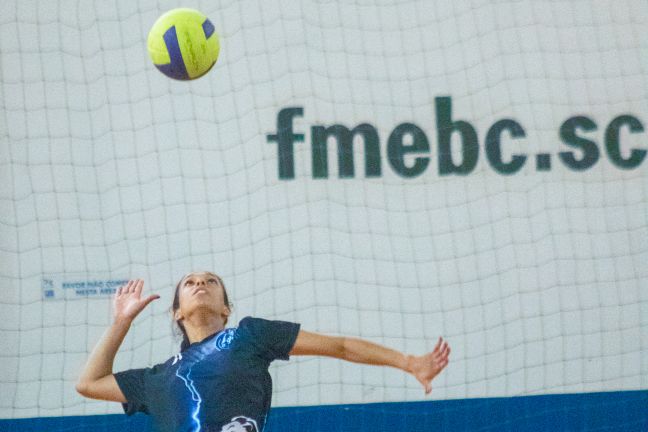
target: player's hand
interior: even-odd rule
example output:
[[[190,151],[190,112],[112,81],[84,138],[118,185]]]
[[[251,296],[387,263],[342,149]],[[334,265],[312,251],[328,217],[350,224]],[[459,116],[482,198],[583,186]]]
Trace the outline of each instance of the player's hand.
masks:
[[[410,373],[422,384],[425,389],[425,394],[429,394],[432,390],[431,382],[447,365],[449,360],[450,348],[447,342],[440,337],[434,351],[421,356],[411,356],[408,366]]]
[[[129,280],[129,282],[118,289],[113,298],[113,316],[115,321],[125,321],[132,322],[137,315],[151,302],[161,297],[156,294],[143,299],[141,298],[141,294],[144,281],[140,279]]]

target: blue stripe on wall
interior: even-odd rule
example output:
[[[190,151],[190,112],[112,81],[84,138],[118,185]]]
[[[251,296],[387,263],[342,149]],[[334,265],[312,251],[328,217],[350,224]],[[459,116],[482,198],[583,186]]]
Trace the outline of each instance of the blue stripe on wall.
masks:
[[[635,391],[552,395],[505,398],[492,398],[418,402],[339,405],[303,407],[273,408],[265,432],[315,432],[320,431],[361,432],[486,431],[628,431],[648,431],[648,390]],[[151,430],[150,418],[142,413],[131,417],[121,415],[79,416],[0,420],[0,431],[95,432],[138,432]]]

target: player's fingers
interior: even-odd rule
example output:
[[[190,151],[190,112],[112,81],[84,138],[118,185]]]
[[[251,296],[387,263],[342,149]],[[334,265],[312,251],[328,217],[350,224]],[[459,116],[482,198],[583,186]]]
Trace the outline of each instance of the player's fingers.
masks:
[[[133,280],[129,280],[126,284],[122,285],[118,290],[119,295],[121,295],[127,293],[130,285],[131,285],[132,281]]]
[[[160,298],[160,296],[156,294],[150,296],[146,299],[145,299],[144,303],[144,307],[145,307],[150,303],[155,300]]]
[[[438,353],[442,353],[444,350],[446,346],[446,342],[444,340],[439,347],[438,352]]]
[[[446,351],[438,357],[437,362],[442,362],[448,359],[448,355],[449,355],[448,351]]]
[[[442,343],[442,337],[439,337],[438,341],[434,349],[434,352],[438,352],[438,350],[439,350]]]
[[[139,297],[141,294],[144,283],[145,282],[141,279],[139,279],[134,288],[134,290],[135,294]]]
[[[130,279],[122,291],[123,294],[129,293],[130,292],[132,287],[136,281],[137,280]]]
[[[439,364],[439,372],[443,370],[448,364],[448,360],[446,360],[440,363]]]
[[[444,341],[444,343],[442,347],[441,348],[440,352],[443,357],[449,350],[449,346],[447,342],[448,341]]]
[[[439,349],[434,351],[435,360],[438,360],[444,357],[446,352],[447,352],[448,347],[447,342],[444,341]]]
[[[425,393],[426,395],[431,393],[432,389],[432,387],[431,382],[429,382],[425,384]]]

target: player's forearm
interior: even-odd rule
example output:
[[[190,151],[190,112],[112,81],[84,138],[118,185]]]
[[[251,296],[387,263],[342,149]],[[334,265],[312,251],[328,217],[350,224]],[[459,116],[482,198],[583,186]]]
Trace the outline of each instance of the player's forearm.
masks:
[[[408,365],[410,356],[400,352],[380,345],[375,343],[360,339],[346,337],[344,340],[344,359],[349,361],[366,364],[395,367],[404,371],[409,371]]]
[[[106,331],[91,353],[87,361],[84,369],[78,380],[78,384],[92,382],[112,373],[114,359],[121,344],[130,327],[131,322],[126,319],[121,321],[115,321]]]

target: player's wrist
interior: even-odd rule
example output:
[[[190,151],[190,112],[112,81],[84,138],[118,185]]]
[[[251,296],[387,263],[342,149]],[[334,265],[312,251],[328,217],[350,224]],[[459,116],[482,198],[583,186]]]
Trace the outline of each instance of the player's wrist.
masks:
[[[128,329],[131,326],[133,319],[129,317],[119,316],[115,316],[113,319],[112,326],[115,327],[120,328],[124,328]]]
[[[409,354],[404,354],[403,366],[400,368],[406,372],[411,373],[413,372],[413,364],[414,356]]]

